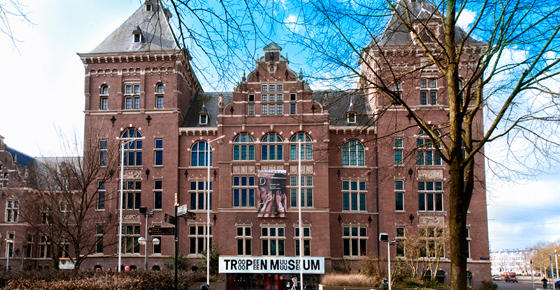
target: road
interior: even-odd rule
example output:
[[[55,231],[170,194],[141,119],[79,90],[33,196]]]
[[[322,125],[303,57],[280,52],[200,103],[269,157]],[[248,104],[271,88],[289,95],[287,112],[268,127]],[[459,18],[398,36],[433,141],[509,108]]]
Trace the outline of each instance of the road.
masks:
[[[507,283],[503,281],[493,281],[498,285],[498,289],[532,289],[532,286],[530,278],[529,280],[521,280],[520,279],[518,283]],[[543,289],[542,284],[540,281],[535,278],[535,289]],[[551,290],[553,286],[549,284],[548,286],[549,286],[547,290]]]

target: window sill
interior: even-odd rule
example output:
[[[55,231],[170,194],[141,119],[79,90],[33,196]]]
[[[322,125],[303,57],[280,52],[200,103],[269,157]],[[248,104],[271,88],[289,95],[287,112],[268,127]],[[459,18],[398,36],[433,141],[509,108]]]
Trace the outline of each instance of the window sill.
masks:
[[[163,165],[153,165],[154,168],[162,168],[165,166]]]
[[[103,212],[106,210],[104,209],[97,209],[94,211],[99,212]]]

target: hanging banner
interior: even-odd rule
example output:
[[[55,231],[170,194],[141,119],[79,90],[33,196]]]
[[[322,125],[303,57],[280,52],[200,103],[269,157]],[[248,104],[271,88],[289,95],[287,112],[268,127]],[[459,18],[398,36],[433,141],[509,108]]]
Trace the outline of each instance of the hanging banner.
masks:
[[[299,257],[219,257],[219,273],[300,273],[300,262]],[[304,274],[324,274],[324,257],[303,257],[302,260]]]
[[[258,217],[285,217],[286,209],[286,170],[258,170],[258,193],[259,197],[258,212]]]

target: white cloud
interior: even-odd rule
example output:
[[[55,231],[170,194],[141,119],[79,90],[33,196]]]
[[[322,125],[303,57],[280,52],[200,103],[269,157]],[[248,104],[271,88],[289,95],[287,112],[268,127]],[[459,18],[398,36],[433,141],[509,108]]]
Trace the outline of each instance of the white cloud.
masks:
[[[466,31],[469,27],[474,21],[476,16],[476,12],[467,9],[463,9],[459,17],[456,24],[461,28]]]
[[[290,31],[294,33],[297,33],[301,31],[302,25],[299,21],[298,23],[298,16],[291,14],[284,20],[284,22],[287,26]]]

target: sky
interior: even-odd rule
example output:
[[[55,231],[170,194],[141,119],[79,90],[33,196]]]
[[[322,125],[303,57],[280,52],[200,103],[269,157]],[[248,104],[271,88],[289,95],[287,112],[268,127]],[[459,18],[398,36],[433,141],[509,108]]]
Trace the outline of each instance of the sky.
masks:
[[[0,134],[8,146],[33,156],[55,156],[64,154],[61,140],[81,139],[83,134],[84,84],[84,68],[76,53],[90,51],[132,14],[143,0],[50,0],[46,1],[23,1],[30,22],[12,18],[10,23],[17,41],[13,43],[4,35],[0,35],[0,123]],[[530,247],[539,242],[550,242],[560,240],[560,207],[558,202],[560,193],[560,167],[556,166],[543,173],[539,173],[522,180],[509,181],[497,178],[487,169],[487,194],[490,244],[490,250],[524,248]],[[476,12],[466,11],[458,24],[466,28],[475,18]],[[486,152],[490,157],[494,152],[498,157],[501,145],[497,144],[486,147]],[[293,20],[294,15],[289,15],[287,21]]]

